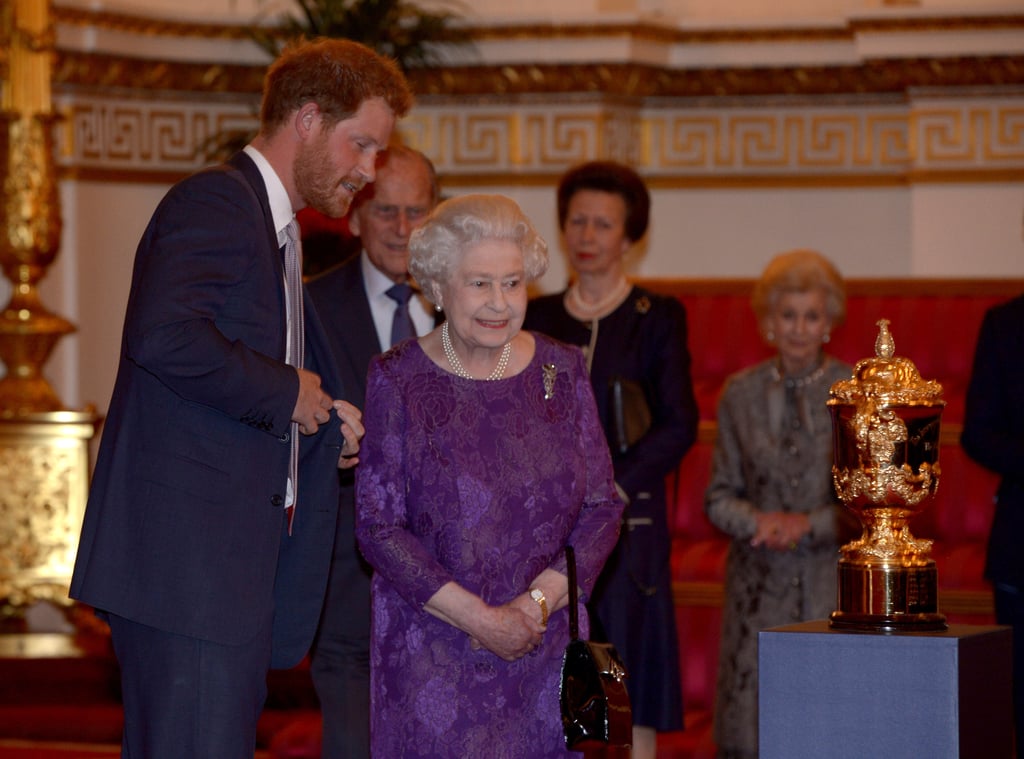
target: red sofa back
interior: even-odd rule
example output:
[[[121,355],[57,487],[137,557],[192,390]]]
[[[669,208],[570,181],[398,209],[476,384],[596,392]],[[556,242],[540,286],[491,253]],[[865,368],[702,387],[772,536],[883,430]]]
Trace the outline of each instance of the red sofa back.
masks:
[[[878,319],[888,318],[898,355],[914,361],[924,379],[940,381],[944,387],[947,406],[942,418],[944,423],[962,422],[964,393],[969,378],[975,342],[982,318],[987,308],[1024,292],[1024,280],[847,279],[847,316],[844,324],[834,329],[829,352],[851,363],[873,356]],[[718,394],[727,375],[772,355],[772,350],[761,341],[750,302],[754,279],[652,279],[639,281],[644,287],[677,297],[687,309],[693,377],[702,419],[714,419]]]

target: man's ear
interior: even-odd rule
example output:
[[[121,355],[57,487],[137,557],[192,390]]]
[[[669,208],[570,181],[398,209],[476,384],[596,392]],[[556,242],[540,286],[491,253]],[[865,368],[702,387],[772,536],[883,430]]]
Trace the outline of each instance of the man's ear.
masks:
[[[359,214],[357,209],[353,209],[353,212],[349,213],[347,219],[348,228],[352,235],[359,237],[360,235],[360,229]]]
[[[302,139],[307,139],[313,132],[317,124],[322,118],[319,107],[315,102],[310,101],[303,104],[296,113],[294,123],[297,132]]]

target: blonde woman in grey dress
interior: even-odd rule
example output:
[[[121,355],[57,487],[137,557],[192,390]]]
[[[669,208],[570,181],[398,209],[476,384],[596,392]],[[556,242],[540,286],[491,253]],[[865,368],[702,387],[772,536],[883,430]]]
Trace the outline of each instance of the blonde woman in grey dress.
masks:
[[[752,302],[763,338],[777,349],[775,357],[736,373],[727,380],[717,410],[718,431],[710,481],[705,497],[705,511],[712,522],[732,539],[728,551],[714,730],[719,759],[756,759],[758,752],[758,721],[757,634],[764,628],[825,617],[834,609],[837,555],[840,525],[848,521],[834,494],[831,477],[832,433],[826,402],[831,384],[852,374],[851,367],[824,353],[831,329],[841,323],[845,314],[845,286],[834,266],[817,252],[799,250],[774,257],[755,286]]]

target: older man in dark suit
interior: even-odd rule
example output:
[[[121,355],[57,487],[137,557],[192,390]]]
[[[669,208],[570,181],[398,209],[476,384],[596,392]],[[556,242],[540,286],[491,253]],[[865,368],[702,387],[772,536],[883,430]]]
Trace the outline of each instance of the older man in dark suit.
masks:
[[[229,163],[190,177],[172,188],[156,210],[138,247],[125,321],[119,368],[86,512],[70,595],[96,608],[109,622],[122,676],[125,718],[122,756],[137,759],[252,759],[268,668],[297,663],[311,643],[322,603],[337,512],[337,466],[354,464],[362,429],[358,409],[334,398],[345,398],[324,333],[302,287],[293,217],[306,204],[332,216],[343,216],[356,192],[374,179],[376,154],[387,146],[395,119],[409,109],[412,97],[396,65],[352,41],[323,40],[291,47],[267,70],[258,137]]]
[[[373,356],[391,347],[397,340],[424,334],[436,325],[435,315],[411,285],[407,269],[409,236],[438,201],[438,187],[433,164],[421,153],[401,145],[393,145],[378,160],[376,182],[358,194],[348,218],[351,231],[361,239],[362,252],[309,282],[308,289],[325,327],[349,401],[361,407],[364,401],[367,369]],[[341,504],[332,565],[323,615],[312,657],[312,674],[323,714],[322,759],[366,759],[369,755],[369,702],[370,570],[358,553],[354,537],[354,484],[351,469],[341,472]]]

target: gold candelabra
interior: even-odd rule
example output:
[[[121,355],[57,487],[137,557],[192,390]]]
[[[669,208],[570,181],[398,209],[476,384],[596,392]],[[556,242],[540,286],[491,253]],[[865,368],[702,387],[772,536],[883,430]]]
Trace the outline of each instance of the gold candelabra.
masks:
[[[37,287],[60,250],[61,216],[54,152],[54,126],[57,119],[52,109],[50,80],[55,38],[48,0],[8,0],[0,10],[2,92],[0,116],[0,168],[3,190],[0,205],[0,268],[11,284],[11,298],[0,315],[0,358],[6,371],[0,382],[0,502],[0,598],[9,613],[41,600],[65,604],[87,492],[89,458],[88,445],[100,420],[91,407],[81,411],[66,410],[41,370],[61,337],[75,331],[72,323],[43,307]]]

